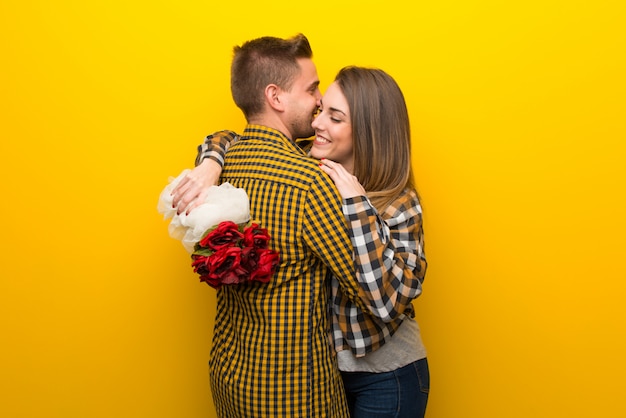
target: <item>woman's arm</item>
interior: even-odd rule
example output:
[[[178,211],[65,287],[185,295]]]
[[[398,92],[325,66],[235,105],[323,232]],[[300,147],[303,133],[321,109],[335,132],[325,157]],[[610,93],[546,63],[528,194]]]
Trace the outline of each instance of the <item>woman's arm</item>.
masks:
[[[369,300],[370,311],[385,322],[390,322],[402,315],[410,305],[412,300],[421,294],[423,282],[427,266],[423,244],[422,212],[416,194],[407,191],[392,203],[381,217],[365,195],[344,199],[343,208],[349,227],[349,232],[354,249],[358,280]]]
[[[402,315],[410,305],[411,301],[420,295],[427,265],[423,245],[422,210],[415,192],[407,191],[396,199],[381,216],[365,195],[365,191],[356,178],[345,170],[342,165],[323,159],[320,166],[334,181],[343,199],[343,210],[348,223],[350,235],[354,249],[358,281],[366,296],[370,311],[385,322],[390,322]]]
[[[207,191],[210,187],[218,184],[224,162],[224,157],[229,147],[238,140],[239,136],[235,133],[231,131],[220,131],[206,137],[204,142],[198,148],[198,154],[196,158],[196,167],[192,170],[184,177],[176,188],[172,190],[173,201],[173,205],[177,210],[178,214],[184,212],[188,213],[203,202],[206,196]]]

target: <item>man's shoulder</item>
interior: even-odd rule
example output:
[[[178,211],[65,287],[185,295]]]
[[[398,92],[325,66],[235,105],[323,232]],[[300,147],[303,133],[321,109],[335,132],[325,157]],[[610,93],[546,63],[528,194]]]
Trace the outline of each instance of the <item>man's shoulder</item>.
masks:
[[[234,145],[227,153],[225,171],[233,173],[230,169],[236,168],[237,171],[256,178],[263,178],[274,181],[284,182],[301,187],[309,187],[318,182],[327,183],[324,178],[325,174],[319,167],[318,161],[306,155],[294,147],[285,146],[279,142],[257,138],[249,137]]]

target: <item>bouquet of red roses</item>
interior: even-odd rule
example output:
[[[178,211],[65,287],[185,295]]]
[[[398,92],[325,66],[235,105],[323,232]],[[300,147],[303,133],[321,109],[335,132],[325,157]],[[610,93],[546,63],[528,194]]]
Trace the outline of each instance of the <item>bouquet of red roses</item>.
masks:
[[[223,285],[244,283],[254,281],[268,283],[279,262],[279,253],[268,248],[268,243],[271,238],[265,228],[261,228],[258,223],[250,222],[243,224],[237,224],[231,221],[223,221],[216,226],[207,230],[195,247],[191,256],[194,272],[200,275],[200,280],[217,289]]]
[[[244,189],[234,187],[228,183],[211,187],[206,193],[205,200],[188,214],[184,212],[179,213],[173,205],[172,191],[191,170],[186,169],[175,178],[170,178],[169,183],[160,194],[157,209],[166,219],[170,219],[169,232],[173,238],[180,239],[184,247],[192,256],[192,265],[194,272],[199,274],[202,281],[215,288],[228,284],[235,284],[255,281],[268,283],[279,262],[279,254],[268,248],[270,237],[266,229],[260,227],[259,223],[250,221],[249,198]]]

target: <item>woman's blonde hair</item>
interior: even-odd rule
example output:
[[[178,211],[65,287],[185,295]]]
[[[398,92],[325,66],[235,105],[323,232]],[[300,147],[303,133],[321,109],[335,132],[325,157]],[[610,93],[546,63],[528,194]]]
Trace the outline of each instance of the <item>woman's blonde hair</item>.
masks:
[[[354,174],[365,189],[370,199],[379,212],[383,212],[392,201],[406,188],[415,189],[411,164],[411,143],[409,117],[403,93],[393,78],[382,70],[352,66],[348,66],[340,70],[335,79],[346,98],[349,106],[352,128],[354,164]]]

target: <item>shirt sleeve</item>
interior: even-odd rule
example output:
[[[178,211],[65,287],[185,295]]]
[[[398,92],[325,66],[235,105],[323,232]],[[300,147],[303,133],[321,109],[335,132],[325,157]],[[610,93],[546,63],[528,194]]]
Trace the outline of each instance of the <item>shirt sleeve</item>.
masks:
[[[348,225],[349,234],[354,248],[357,276],[360,286],[367,296],[370,311],[384,322],[390,322],[396,319],[410,307],[411,301],[420,295],[427,265],[424,250],[422,218],[422,211],[417,196],[412,193],[401,195],[385,212],[385,219],[380,216],[367,197],[361,196],[345,199],[342,206]]]
[[[304,218],[304,225],[303,230],[304,240],[311,249],[331,271],[337,280],[345,296],[349,298],[362,312],[370,312],[365,302],[366,296],[360,288],[356,277],[352,246],[341,207],[341,197],[331,179],[321,174],[317,181],[312,185],[303,214]]]
[[[198,146],[198,153],[195,162],[196,167],[198,165],[206,158],[216,161],[222,168],[224,164],[224,157],[229,147],[239,139],[239,135],[233,131],[223,130],[207,136],[202,144]]]

